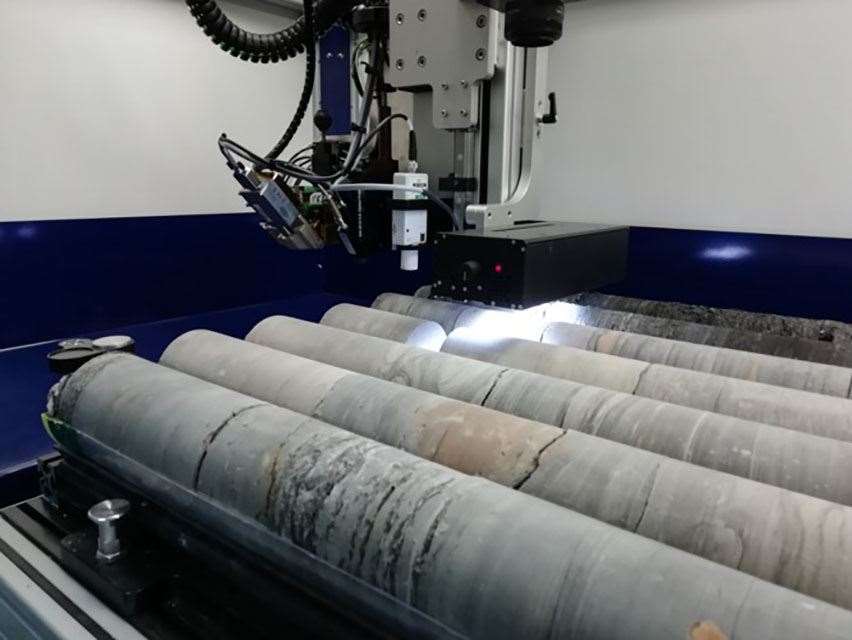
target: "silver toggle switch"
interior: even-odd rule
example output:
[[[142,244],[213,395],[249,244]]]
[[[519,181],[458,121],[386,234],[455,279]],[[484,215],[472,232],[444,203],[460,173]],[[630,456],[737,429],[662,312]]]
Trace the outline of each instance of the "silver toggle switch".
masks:
[[[117,527],[119,520],[130,511],[130,503],[124,499],[110,499],[97,503],[88,510],[88,518],[98,526],[98,546],[96,556],[98,561],[109,563],[113,562],[124,554],[118,534]]]

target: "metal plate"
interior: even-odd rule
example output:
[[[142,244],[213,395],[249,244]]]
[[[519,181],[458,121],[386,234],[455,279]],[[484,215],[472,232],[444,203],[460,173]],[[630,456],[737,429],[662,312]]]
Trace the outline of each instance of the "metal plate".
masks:
[[[395,87],[409,89],[431,87],[434,93],[433,112],[435,127],[441,129],[467,129],[479,123],[479,81],[490,79],[495,70],[499,14],[470,0],[430,3],[419,0],[390,0],[390,70],[388,81]]]

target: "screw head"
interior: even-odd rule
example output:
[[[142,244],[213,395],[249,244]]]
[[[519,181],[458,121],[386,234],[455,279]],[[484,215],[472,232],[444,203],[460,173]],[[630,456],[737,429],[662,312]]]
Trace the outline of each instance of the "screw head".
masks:
[[[483,48],[478,48],[475,54],[476,59],[480,61],[484,60],[486,56],[486,50]]]
[[[425,67],[427,63],[427,58],[422,55],[418,57],[417,62],[420,67]]]
[[[427,10],[425,9],[420,9],[417,14],[420,21],[425,21],[427,17]]]
[[[449,114],[447,109],[441,109],[440,113],[443,118],[447,118]]]
[[[404,60],[400,58],[401,59],[397,59],[395,65],[398,70],[400,70],[404,69],[405,64]]]
[[[462,117],[466,117],[470,114],[469,113],[466,109],[461,109],[460,112],[460,116]]]
[[[449,90],[449,84],[447,83],[441,83],[440,88],[445,91]]]
[[[476,24],[478,28],[484,28],[487,24],[487,17],[483,14],[482,14],[478,16],[476,20]]]
[[[130,509],[130,502],[124,499],[113,499],[111,500],[105,500],[96,504],[90,508],[87,515],[90,520],[96,524],[109,523],[118,520],[128,513]]]
[[[400,25],[404,23],[405,19],[405,17],[403,13],[398,13],[396,16],[396,23]]]

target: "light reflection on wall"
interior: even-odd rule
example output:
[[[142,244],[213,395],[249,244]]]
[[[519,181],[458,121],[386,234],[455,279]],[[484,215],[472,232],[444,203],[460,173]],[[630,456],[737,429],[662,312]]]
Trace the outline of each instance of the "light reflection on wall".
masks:
[[[721,245],[705,249],[700,253],[701,257],[707,260],[721,261],[724,262],[742,260],[749,257],[753,254],[753,250],[746,246],[729,244],[730,245]]]
[[[16,230],[16,234],[19,238],[24,239],[32,239],[37,235],[37,231],[35,225],[21,225]]]

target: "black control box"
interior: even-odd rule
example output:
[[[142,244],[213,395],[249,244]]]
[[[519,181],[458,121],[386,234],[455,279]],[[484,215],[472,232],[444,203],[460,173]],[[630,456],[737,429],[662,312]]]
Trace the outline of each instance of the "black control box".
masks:
[[[530,222],[499,230],[454,232],[441,233],[435,241],[434,273],[432,295],[463,301],[476,301],[505,308],[526,308],[619,282],[625,278],[629,239],[629,228],[566,222]]]

